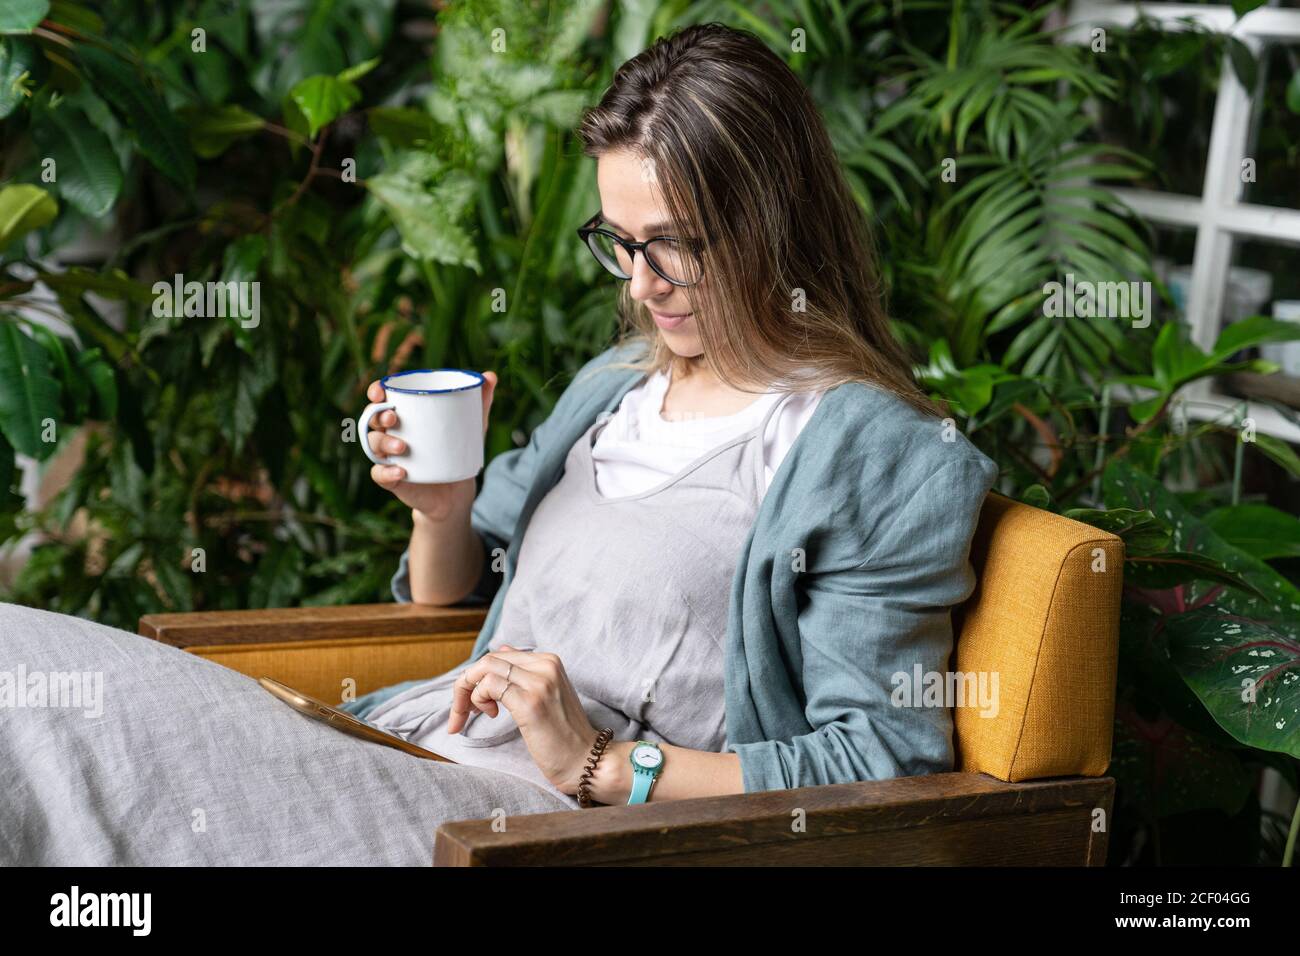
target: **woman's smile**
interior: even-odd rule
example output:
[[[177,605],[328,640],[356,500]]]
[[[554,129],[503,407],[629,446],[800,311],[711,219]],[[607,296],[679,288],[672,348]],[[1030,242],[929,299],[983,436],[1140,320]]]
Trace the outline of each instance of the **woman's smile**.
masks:
[[[694,314],[690,312],[678,314],[659,312],[647,306],[655,323],[661,330],[670,331],[678,328],[690,318]]]

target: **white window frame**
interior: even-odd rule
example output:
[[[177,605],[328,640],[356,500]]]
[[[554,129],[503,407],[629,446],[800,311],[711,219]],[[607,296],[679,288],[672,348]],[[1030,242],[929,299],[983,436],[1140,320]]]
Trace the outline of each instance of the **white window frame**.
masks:
[[[1242,203],[1244,185],[1240,172],[1251,147],[1252,92],[1244,88],[1225,55],[1213,116],[1201,197],[1142,189],[1112,188],[1114,193],[1140,216],[1155,223],[1196,228],[1196,240],[1186,310],[1192,341],[1207,352],[1218,337],[1232,258],[1234,237],[1247,237],[1300,246],[1300,210]],[[1062,41],[1088,44],[1094,27],[1129,27],[1143,15],[1171,31],[1187,28],[1182,19],[1237,38],[1258,58],[1267,41],[1300,41],[1300,10],[1265,6],[1238,19],[1230,6],[1193,5],[1163,2],[1141,3],[1102,3],[1095,0],[1073,0]],[[1236,421],[1249,416],[1260,432],[1300,444],[1300,427],[1273,407],[1222,393],[1213,380],[1203,379],[1186,386],[1181,395],[1188,418]]]

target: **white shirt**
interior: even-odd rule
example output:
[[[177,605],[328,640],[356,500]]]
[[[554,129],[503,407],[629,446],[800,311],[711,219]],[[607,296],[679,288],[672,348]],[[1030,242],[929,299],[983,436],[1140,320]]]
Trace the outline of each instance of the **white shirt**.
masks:
[[[710,450],[758,426],[769,409],[787,393],[766,392],[741,411],[726,416],[692,417],[674,421],[665,420],[660,413],[671,376],[658,371],[625,395],[616,411],[600,431],[592,449],[598,494],[607,499],[642,493],[673,477]],[[796,438],[815,410],[823,392],[794,392],[770,420],[762,438],[766,488]]]

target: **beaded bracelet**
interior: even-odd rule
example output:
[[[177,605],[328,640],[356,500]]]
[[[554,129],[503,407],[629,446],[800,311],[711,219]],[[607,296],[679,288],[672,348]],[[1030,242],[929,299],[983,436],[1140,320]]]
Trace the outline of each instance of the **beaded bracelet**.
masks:
[[[590,797],[589,785],[594,773],[595,768],[607,745],[612,738],[613,732],[611,728],[606,728],[598,734],[577,789],[577,799],[581,808],[589,808],[594,805]]]

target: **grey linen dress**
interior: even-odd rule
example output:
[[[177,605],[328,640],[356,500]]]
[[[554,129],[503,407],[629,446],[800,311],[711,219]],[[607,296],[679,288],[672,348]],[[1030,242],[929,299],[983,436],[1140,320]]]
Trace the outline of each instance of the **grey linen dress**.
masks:
[[[522,542],[517,571],[490,646],[556,653],[595,728],[613,728],[615,740],[646,739],[716,753],[725,747],[724,647],[730,589],[738,557],[765,490],[762,434],[786,396],[768,395],[756,402],[767,407],[759,425],[701,455],[679,473],[640,494],[607,499],[598,494],[591,448],[610,415],[602,414],[570,449],[560,481],[539,504]],[[553,787],[536,766],[508,709],[501,705],[495,718],[474,710],[460,735],[447,733],[454,682],[468,664],[406,689],[362,713],[370,722],[457,761],[514,774],[547,789],[576,808],[577,800]]]

